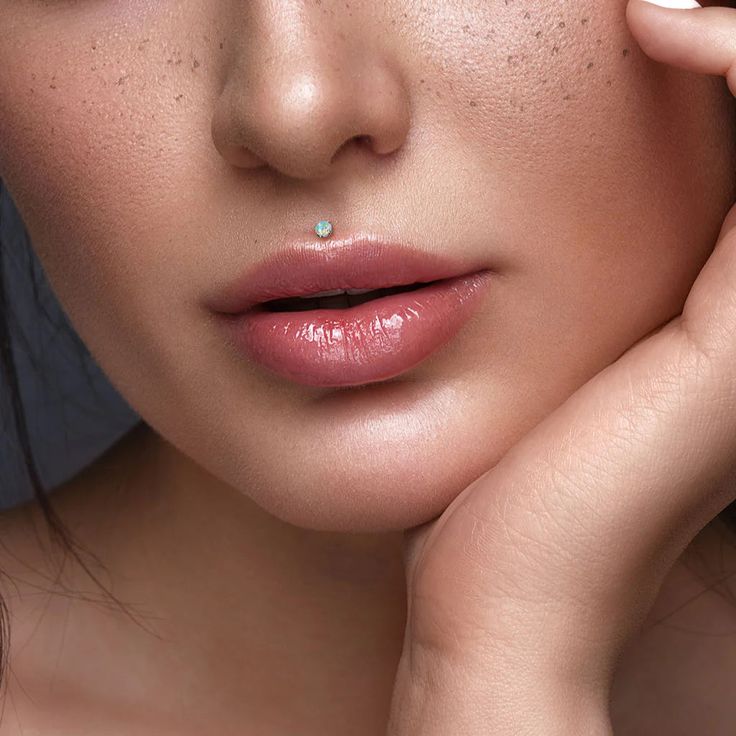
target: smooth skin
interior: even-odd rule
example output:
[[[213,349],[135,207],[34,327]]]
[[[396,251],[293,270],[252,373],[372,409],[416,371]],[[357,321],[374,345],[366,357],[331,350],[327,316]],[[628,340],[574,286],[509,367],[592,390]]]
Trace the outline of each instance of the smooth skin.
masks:
[[[616,0],[517,2],[230,0],[123,2],[0,0],[0,169],[61,303],[105,372],[147,422],[52,495],[62,520],[104,566],[90,565],[148,630],[115,609],[70,558],[63,568],[33,505],[2,514],[2,591],[11,609],[11,653],[2,736],[202,736],[376,736],[387,732],[432,734],[606,731],[612,664],[629,639],[613,683],[610,716],[623,734],[732,734],[736,718],[731,682],[736,671],[735,602],[706,589],[736,570],[733,541],[712,518],[726,504],[732,409],[729,226],[710,255],[736,191],[736,112],[721,69],[695,74],[652,60],[642,50],[664,41],[654,21],[698,23],[669,14]],[[498,272],[486,304],[451,344],[399,380],[348,391],[313,391],[275,379],[227,350],[204,304],[208,295],[327,216],[344,232],[366,228]],[[409,624],[404,531],[445,514],[408,548]],[[727,28],[732,14],[710,8],[713,27]]]
[[[613,733],[608,707],[615,668],[629,639],[639,631],[670,568],[699,531],[736,496],[736,205],[724,220],[716,247],[694,283],[681,314],[646,337],[581,388],[517,444],[491,470],[459,495],[438,520],[408,534],[407,567],[409,602],[408,624],[389,730],[391,736],[460,734],[530,735],[583,734],[603,736]],[[736,11],[727,8],[665,9],[640,0],[631,0],[626,10],[629,26],[643,49],[656,60],[700,73],[724,75],[736,94]],[[726,734],[733,723],[720,726],[717,732]]]

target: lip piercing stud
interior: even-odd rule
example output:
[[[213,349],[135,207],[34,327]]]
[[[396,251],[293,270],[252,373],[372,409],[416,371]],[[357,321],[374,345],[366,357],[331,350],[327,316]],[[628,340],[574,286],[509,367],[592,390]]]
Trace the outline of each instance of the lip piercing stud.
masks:
[[[333,228],[332,223],[326,220],[321,220],[316,224],[314,229],[316,234],[321,238],[325,238],[329,236],[332,232]]]

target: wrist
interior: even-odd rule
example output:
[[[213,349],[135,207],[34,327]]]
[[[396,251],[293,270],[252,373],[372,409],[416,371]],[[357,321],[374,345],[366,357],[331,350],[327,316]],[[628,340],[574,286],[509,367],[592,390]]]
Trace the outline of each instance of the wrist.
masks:
[[[552,683],[535,676],[527,669],[507,670],[495,676],[488,672],[478,675],[454,666],[422,664],[402,658],[397,675],[388,728],[386,736],[445,736],[452,734],[471,736],[541,736],[613,736],[609,713],[609,694],[607,688],[578,686],[562,682]]]

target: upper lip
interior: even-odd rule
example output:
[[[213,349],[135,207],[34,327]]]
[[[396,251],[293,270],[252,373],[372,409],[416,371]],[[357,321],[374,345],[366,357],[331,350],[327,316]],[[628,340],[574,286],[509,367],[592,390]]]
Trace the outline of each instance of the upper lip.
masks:
[[[308,295],[336,289],[377,289],[445,279],[481,270],[443,254],[432,254],[402,243],[384,241],[379,236],[358,235],[339,239],[295,242],[256,264],[229,285],[210,304],[216,312],[237,314],[265,301],[282,298]]]

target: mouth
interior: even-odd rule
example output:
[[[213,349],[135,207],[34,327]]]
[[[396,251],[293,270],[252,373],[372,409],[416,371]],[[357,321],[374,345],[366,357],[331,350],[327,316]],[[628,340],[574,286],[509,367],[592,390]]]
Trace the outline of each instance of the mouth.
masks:
[[[455,337],[482,302],[493,273],[485,264],[473,263],[374,238],[358,237],[339,241],[299,243],[278,252],[245,273],[209,303],[225,333],[228,344],[249,363],[265,368],[266,372],[302,385],[320,387],[356,386],[389,379],[411,370]]]
[[[256,305],[255,309],[268,312],[298,312],[319,309],[348,309],[372,301],[395,294],[412,292],[443,281],[439,279],[428,282],[418,282],[410,284],[374,289],[340,289],[330,290],[305,296],[291,297],[269,300]]]

